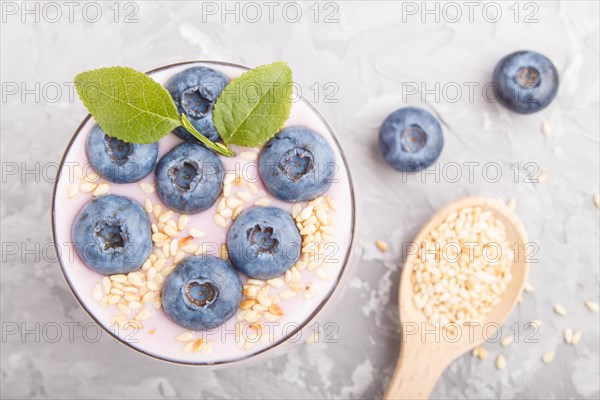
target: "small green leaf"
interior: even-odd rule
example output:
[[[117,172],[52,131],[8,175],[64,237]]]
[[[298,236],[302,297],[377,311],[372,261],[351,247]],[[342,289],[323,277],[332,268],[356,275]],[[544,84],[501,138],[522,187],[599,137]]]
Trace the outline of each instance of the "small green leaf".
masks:
[[[226,145],[233,144],[248,147],[256,147],[264,144],[282,128],[289,117],[291,108],[292,83],[292,71],[285,62],[276,62],[271,64],[260,66],[248,71],[231,81],[219,96],[213,110],[213,122],[219,134]]]
[[[111,67],[82,72],[75,77],[75,85],[79,96],[88,110],[106,134],[124,141],[134,143],[151,143],[157,141],[177,127],[181,125],[177,109],[169,93],[161,85],[145,74],[126,67]]]

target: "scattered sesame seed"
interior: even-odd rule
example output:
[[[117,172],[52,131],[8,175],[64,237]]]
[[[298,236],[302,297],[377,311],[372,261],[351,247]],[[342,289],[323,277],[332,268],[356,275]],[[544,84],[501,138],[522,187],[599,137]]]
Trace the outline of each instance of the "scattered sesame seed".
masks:
[[[525,282],[524,289],[525,292],[530,293],[534,292],[535,290],[534,286],[529,282]]]
[[[571,344],[573,345],[577,345],[579,342],[581,338],[582,334],[582,332],[578,330],[574,332],[571,340]]]
[[[542,357],[542,361],[546,364],[548,364],[552,362],[555,356],[555,352],[553,351],[552,351],[545,353]]]
[[[595,302],[590,300],[591,301],[586,301],[585,304],[586,306],[591,312],[598,313],[600,308],[598,303]]]
[[[561,305],[560,304],[556,304],[553,309],[555,313],[561,316],[566,316],[567,313],[565,308]]]
[[[515,210],[516,208],[516,200],[512,197],[508,199],[507,203],[507,207],[511,210]]]
[[[510,345],[514,342],[514,337],[512,336],[505,336],[507,337],[502,338],[500,343],[502,347],[506,347]]]
[[[502,370],[506,368],[506,360],[504,356],[502,355],[498,355],[496,359],[495,365],[498,370]]]
[[[541,126],[541,130],[544,135],[549,135],[551,130],[549,123],[547,121],[543,121]]]
[[[545,171],[541,171],[537,178],[538,183],[542,183],[546,182],[549,176],[549,174]]]
[[[311,333],[307,339],[306,342],[308,344],[313,344],[317,343],[319,339],[319,335],[318,331],[314,331],[316,332]]]
[[[384,241],[380,240],[376,240],[375,243],[376,247],[382,252],[386,252],[388,249],[388,244]]]
[[[573,336],[573,332],[572,329],[568,328],[565,328],[563,332],[563,336],[565,343],[570,344],[572,343]]]

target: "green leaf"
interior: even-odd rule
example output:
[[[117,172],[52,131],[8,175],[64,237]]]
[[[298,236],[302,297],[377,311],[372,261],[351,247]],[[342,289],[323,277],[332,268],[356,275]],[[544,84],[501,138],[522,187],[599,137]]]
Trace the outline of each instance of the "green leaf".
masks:
[[[231,81],[219,96],[213,110],[213,122],[219,134],[226,145],[233,144],[248,147],[256,147],[262,145],[282,129],[290,114],[292,90],[292,71],[285,62],[276,62],[271,64],[260,66],[248,71]]]
[[[82,72],[75,77],[75,85],[79,96],[88,110],[106,134],[124,141],[134,143],[150,143],[155,142],[170,132],[175,128],[181,125],[177,109],[169,93],[161,85],[145,74],[126,67],[111,67]]]

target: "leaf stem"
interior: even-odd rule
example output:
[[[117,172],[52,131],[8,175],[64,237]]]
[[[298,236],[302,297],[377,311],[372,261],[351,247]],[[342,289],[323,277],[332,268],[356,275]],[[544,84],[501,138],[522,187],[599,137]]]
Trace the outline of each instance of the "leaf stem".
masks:
[[[236,155],[231,149],[224,145],[220,143],[215,143],[210,140],[201,133],[195,129],[195,128],[191,123],[186,115],[183,112],[181,115],[181,119],[183,127],[191,134],[207,147],[215,151],[224,156],[228,157],[232,157]]]

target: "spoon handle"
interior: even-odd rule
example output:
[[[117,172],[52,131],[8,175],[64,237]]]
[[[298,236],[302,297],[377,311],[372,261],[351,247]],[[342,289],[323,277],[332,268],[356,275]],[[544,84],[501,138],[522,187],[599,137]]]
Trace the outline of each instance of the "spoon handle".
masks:
[[[420,337],[411,337],[411,340],[402,343],[399,358],[394,373],[384,396],[384,400],[408,399],[413,400],[428,398],[438,379],[450,361],[440,346],[436,346],[436,343],[422,343]]]

